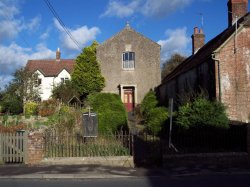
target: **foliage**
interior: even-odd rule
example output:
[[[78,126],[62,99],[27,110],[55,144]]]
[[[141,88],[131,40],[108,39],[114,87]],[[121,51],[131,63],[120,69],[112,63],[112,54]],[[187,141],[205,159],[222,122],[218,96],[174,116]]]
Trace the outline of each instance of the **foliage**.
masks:
[[[51,116],[50,116],[48,121],[47,124],[48,125],[55,127],[55,128],[63,131],[67,130],[68,131],[72,131],[76,123],[76,122],[77,117],[75,116],[79,114],[72,108],[64,105],[62,106],[61,106],[60,110],[55,113]]]
[[[7,85],[4,91],[2,91],[0,100],[3,112],[8,113],[17,114],[22,113],[23,109],[23,103],[25,103],[29,101],[37,101],[39,98],[39,94],[37,86],[35,84],[35,80],[37,79],[37,75],[30,72],[26,69],[25,68],[21,68],[16,71],[13,76],[14,76],[13,80]]]
[[[100,68],[96,58],[96,49],[98,45],[98,43],[97,42],[93,42],[91,46],[84,48],[81,54],[77,57],[76,62],[72,75],[72,81],[73,83],[80,95],[85,96],[92,93],[99,92],[103,89],[105,84],[104,79],[104,78],[101,74]]]
[[[43,117],[50,116],[54,114],[56,110],[57,102],[54,100],[51,99],[49,100],[42,101],[39,107],[39,112],[38,110],[39,115]]]
[[[18,114],[22,113],[23,110],[23,106],[21,98],[17,96],[14,93],[8,92],[7,91],[4,95],[4,96],[1,102],[2,110],[3,113],[5,113]]]
[[[187,129],[191,127],[197,127],[208,126],[222,128],[228,128],[229,126],[229,121],[225,111],[225,107],[222,103],[215,101],[210,101],[205,98],[201,97],[196,97],[193,102],[188,102],[178,108],[176,123],[180,126]]]
[[[141,104],[140,110],[144,119],[147,130],[152,133],[156,135],[160,133],[168,117],[168,113],[166,108],[164,107],[157,107],[158,103],[156,96],[154,91],[149,91],[145,96]]]
[[[169,58],[171,59],[169,59],[164,62],[161,74],[162,79],[163,79],[170,73],[180,64],[187,58],[177,53],[176,53],[174,54]]]
[[[7,127],[2,125],[0,125],[0,132],[6,132],[11,133],[22,130],[26,130],[27,128],[27,126],[23,124],[19,123],[21,124],[8,126]]]
[[[148,116],[150,113],[150,111],[156,107],[158,102],[157,101],[155,94],[155,92],[151,90],[145,95],[145,96],[141,104],[140,108],[141,112],[144,116]]]
[[[148,130],[154,134],[157,134],[162,130],[162,126],[163,128],[165,122],[168,117],[168,113],[166,108],[164,107],[155,107],[157,108],[153,108],[150,112],[146,122],[147,122],[147,126]]]
[[[62,83],[53,88],[52,93],[52,98],[57,99],[58,99],[62,102],[66,104],[68,104],[69,100],[74,96],[79,97],[79,94],[72,83],[73,82],[69,80],[64,83]]]
[[[107,93],[95,93],[97,94],[92,94],[88,96],[88,102],[91,107],[93,107],[93,111],[95,111],[98,115],[98,128],[99,132],[105,132],[103,133],[110,132],[114,132],[122,128],[125,129],[127,128],[127,114],[124,106],[119,96],[115,94]]]
[[[27,102],[27,104],[26,102],[24,106],[25,110],[25,116],[37,115],[38,113],[38,104],[34,102]]]

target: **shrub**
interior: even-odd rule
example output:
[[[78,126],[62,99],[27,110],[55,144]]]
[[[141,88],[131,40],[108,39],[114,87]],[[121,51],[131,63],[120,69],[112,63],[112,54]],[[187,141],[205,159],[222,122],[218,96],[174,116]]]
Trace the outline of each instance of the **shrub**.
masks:
[[[40,104],[39,109],[39,115],[43,117],[50,116],[54,114],[55,113],[57,104],[55,100],[47,100],[45,101],[44,101]]]
[[[36,115],[38,114],[38,104],[34,102],[29,102],[27,103],[26,103],[24,107],[25,109],[25,116]]]
[[[66,130],[72,130],[76,123],[76,115],[78,115],[78,114],[74,109],[67,106],[62,106],[59,111],[55,112],[54,114],[50,116],[46,124],[52,126],[53,126],[58,129],[63,131]]]
[[[17,97],[6,96],[2,102],[1,104],[2,106],[2,110],[4,113],[19,114],[23,112],[23,104],[21,100]]]
[[[156,135],[161,131],[163,126],[166,121],[166,120],[168,117],[168,113],[166,108],[164,107],[156,107],[151,110],[147,121],[146,122],[146,126],[148,130],[152,133]]]
[[[148,131],[156,135],[158,135],[161,131],[168,117],[168,113],[166,108],[164,107],[157,107],[158,103],[156,96],[154,91],[149,91],[145,96],[141,104],[140,109],[142,115],[145,122],[146,127]]]
[[[149,112],[156,107],[158,102],[157,101],[155,94],[155,92],[151,90],[151,91],[148,92],[145,96],[142,102],[140,108],[140,112],[141,110],[142,115],[147,116],[151,113]]]
[[[206,99],[201,97],[196,97],[193,102],[189,102],[179,107],[178,110],[177,114],[176,123],[180,126],[186,129],[190,128],[191,127],[195,127],[208,126],[222,128],[229,128],[229,121],[226,114],[225,110],[225,106],[221,103],[216,101],[210,101]]]
[[[93,111],[95,111],[98,115],[98,129],[99,131],[104,133],[109,132],[114,132],[122,128],[126,129],[127,127],[127,114],[124,106],[119,96],[115,94],[107,93],[95,93],[97,94],[92,94],[88,96],[88,102],[91,107],[93,107]]]

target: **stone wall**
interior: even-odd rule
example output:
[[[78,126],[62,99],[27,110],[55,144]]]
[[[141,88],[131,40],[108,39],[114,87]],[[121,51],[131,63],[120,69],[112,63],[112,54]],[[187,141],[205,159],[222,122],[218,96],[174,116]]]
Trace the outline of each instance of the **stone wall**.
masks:
[[[120,32],[116,35],[106,41],[102,44],[98,46],[97,51],[97,59],[100,64],[101,72],[105,79],[105,87],[102,92],[116,93],[121,95],[121,85],[130,86],[135,88],[135,103],[137,104],[141,102],[145,95],[150,89],[154,89],[156,87],[160,84],[161,75],[160,70],[160,45],[159,45],[130,28],[125,28]],[[122,63],[123,61],[123,52],[135,52],[135,69],[123,69]]]

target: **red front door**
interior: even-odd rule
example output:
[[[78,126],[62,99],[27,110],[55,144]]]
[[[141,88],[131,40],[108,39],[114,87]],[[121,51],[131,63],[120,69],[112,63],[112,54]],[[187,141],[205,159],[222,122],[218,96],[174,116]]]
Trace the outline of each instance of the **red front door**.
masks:
[[[133,89],[128,89],[124,90],[124,104],[126,108],[127,112],[129,112],[133,110],[134,108],[134,94]]]

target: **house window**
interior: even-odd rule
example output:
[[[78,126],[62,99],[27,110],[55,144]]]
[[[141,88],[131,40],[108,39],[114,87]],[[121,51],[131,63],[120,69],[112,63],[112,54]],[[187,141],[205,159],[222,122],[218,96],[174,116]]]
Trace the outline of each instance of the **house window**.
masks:
[[[42,79],[41,78],[37,78],[35,81],[35,85],[38,86],[42,84]]]
[[[124,52],[123,55],[123,69],[134,69],[135,67],[135,53],[133,52]]]
[[[61,78],[61,83],[64,83],[70,79],[66,77],[65,78]]]

